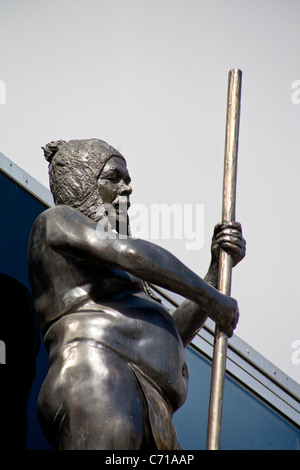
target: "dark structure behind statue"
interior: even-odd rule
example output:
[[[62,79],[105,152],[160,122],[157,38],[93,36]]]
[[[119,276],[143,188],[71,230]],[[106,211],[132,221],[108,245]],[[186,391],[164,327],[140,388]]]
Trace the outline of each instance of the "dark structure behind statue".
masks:
[[[4,451],[9,449],[15,451],[26,449],[27,437],[27,415],[26,410],[31,389],[35,376],[35,362],[40,346],[40,334],[32,303],[30,292],[23,284],[10,276],[0,273],[0,283],[1,305],[0,325],[1,341],[6,347],[5,363],[0,365],[0,415],[1,419],[0,438],[0,449]]]
[[[245,244],[239,223],[216,226],[212,244],[212,260],[206,277],[202,279],[166,250],[149,242],[130,237],[129,222],[127,212],[131,192],[130,179],[125,159],[117,150],[99,139],[51,142],[43,150],[49,163],[50,184],[56,206],[42,213],[34,223],[29,244],[29,268],[35,306],[46,346],[49,352],[49,371],[41,390],[38,403],[40,421],[47,438],[55,449],[104,449],[108,450],[169,449],[180,448],[171,419],[173,414],[185,401],[188,384],[188,374],[184,350],[209,316],[231,336],[238,320],[238,306],[236,301],[219,293],[216,289],[219,246],[230,251],[236,265],[245,255]],[[171,315],[150,291],[147,281],[182,295],[187,299]]]

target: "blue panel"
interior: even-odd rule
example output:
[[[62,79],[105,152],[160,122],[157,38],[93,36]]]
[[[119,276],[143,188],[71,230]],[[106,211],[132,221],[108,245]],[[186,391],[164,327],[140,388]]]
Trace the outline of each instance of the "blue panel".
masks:
[[[230,377],[226,375],[224,395],[221,450],[293,450],[300,449],[300,430],[248,390]],[[177,430],[180,444],[187,450],[203,450],[206,446],[206,438],[210,385],[210,362],[191,348],[187,348],[187,360],[190,373],[190,380],[189,391],[186,403],[174,416],[173,421]]]
[[[0,173],[0,204],[1,224],[2,228],[1,233],[1,271],[17,279],[28,287],[29,285],[27,270],[27,247],[29,234],[34,220],[37,216],[45,207],[25,191],[6,176]]]
[[[40,212],[47,208],[8,177],[0,172],[0,208],[1,220],[0,243],[1,248],[0,265],[0,274],[8,275],[30,291],[30,286],[28,277],[27,248],[29,235],[34,221]],[[33,348],[37,348],[41,341],[41,345],[36,362],[36,375],[27,406],[28,424],[28,430],[27,449],[47,449],[49,446],[40,429],[36,411],[37,396],[45,375],[48,364],[48,357],[41,340],[39,329],[36,323]],[[12,346],[6,344],[7,358],[6,365],[2,366],[0,372],[1,383],[8,383],[11,379],[20,374],[20,380],[17,387],[22,387],[21,373],[10,359]],[[2,297],[1,308],[1,314],[11,319],[11,324],[19,318],[12,318],[12,306],[16,306],[15,298],[7,299],[6,306]],[[7,408],[12,410],[15,406],[12,397],[8,397]],[[5,333],[0,329],[0,338]],[[17,329],[14,325],[13,333],[16,334]],[[18,420],[14,424],[18,429]],[[12,436],[11,445],[13,446],[14,440]],[[19,296],[16,288],[15,295]],[[0,327],[4,328],[2,321]],[[18,447],[14,445],[16,451]]]
[[[222,449],[231,449],[242,450],[246,449],[255,450],[300,450],[300,430],[268,405],[251,392],[228,376],[225,383],[224,402],[223,432],[222,435]]]

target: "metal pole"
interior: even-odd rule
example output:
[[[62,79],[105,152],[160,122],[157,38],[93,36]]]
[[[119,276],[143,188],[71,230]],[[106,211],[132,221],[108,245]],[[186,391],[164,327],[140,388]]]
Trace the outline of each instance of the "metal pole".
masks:
[[[241,86],[242,72],[238,69],[234,69],[229,72],[228,81],[227,111],[224,162],[222,215],[222,222],[226,222],[235,221],[236,184],[237,168],[238,142],[240,109]],[[216,450],[220,449],[224,386],[226,367],[226,361],[228,336],[217,327],[216,325],[211,377],[211,384],[209,410],[207,436],[207,450]],[[225,295],[230,295],[231,289],[231,279],[232,261],[230,255],[221,250],[219,264],[219,269],[218,290]]]

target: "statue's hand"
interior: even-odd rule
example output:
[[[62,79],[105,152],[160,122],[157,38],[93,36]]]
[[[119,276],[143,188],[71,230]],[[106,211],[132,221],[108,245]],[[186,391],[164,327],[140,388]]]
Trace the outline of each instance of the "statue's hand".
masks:
[[[237,222],[229,222],[225,223],[220,223],[215,226],[212,241],[211,248],[212,260],[213,264],[217,264],[219,258],[220,252],[220,248],[230,254],[232,258],[233,266],[237,265],[245,256],[246,252],[246,242],[244,238],[243,239],[241,224]]]
[[[233,332],[237,325],[239,318],[239,310],[237,301],[233,298],[222,294],[219,294],[216,304],[213,308],[211,313],[210,318],[216,322],[221,330],[225,332],[229,338],[233,335]]]

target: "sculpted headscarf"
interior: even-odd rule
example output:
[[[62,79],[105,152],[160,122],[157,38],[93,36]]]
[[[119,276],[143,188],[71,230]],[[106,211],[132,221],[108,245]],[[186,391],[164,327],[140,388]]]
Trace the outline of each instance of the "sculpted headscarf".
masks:
[[[99,207],[99,194],[97,185],[97,181],[102,170],[106,163],[111,157],[116,156],[121,158],[126,162],[124,157],[115,149],[104,141],[97,139],[88,139],[84,140],[72,140],[68,142],[62,140],[50,142],[43,148],[45,157],[49,164],[49,174],[50,188],[56,205],[67,204],[79,210],[87,216],[96,221],[100,220],[97,211]]]

